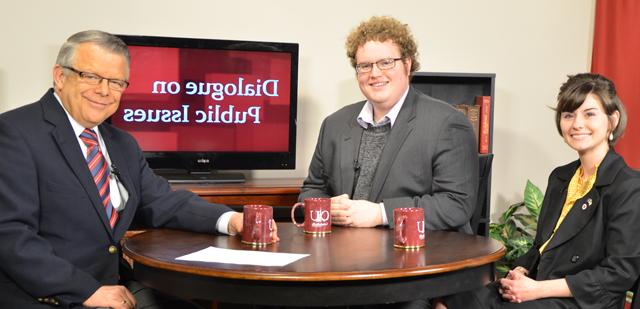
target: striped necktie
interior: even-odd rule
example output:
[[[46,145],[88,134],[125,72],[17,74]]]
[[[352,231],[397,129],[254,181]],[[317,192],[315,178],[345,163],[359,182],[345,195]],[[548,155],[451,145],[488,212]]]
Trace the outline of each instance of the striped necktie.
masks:
[[[110,198],[109,178],[110,174],[110,169],[100,149],[96,133],[89,129],[85,129],[80,135],[80,138],[87,147],[87,153],[86,160],[94,181],[98,189],[99,195],[106,212],[111,228],[113,229],[119,215],[112,205]]]

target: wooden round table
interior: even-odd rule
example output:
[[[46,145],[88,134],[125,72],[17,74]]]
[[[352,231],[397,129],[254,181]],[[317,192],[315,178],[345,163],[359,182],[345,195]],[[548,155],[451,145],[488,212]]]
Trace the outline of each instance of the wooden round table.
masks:
[[[137,279],[146,285],[172,295],[187,299],[203,299],[234,303],[294,306],[326,306],[376,304],[442,296],[480,287],[492,277],[493,263],[504,255],[505,249],[499,242],[485,237],[464,234],[456,232],[428,231],[426,235],[426,247],[418,250],[406,250],[393,248],[393,230],[385,228],[344,228],[333,226],[331,234],[319,237],[303,233],[301,229],[290,223],[278,223],[279,243],[260,248],[242,244],[239,236],[222,236],[163,229],[147,231],[125,240],[123,244],[123,252],[134,260],[134,272]],[[185,261],[179,261],[174,259],[210,246],[229,249],[311,254],[307,257],[282,267],[272,267]]]

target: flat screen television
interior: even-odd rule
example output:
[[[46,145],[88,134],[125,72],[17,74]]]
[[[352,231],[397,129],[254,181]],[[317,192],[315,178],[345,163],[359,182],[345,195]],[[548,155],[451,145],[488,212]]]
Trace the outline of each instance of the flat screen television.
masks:
[[[123,94],[118,111],[109,119],[111,124],[128,132],[135,138],[144,152],[150,167],[173,182],[237,182],[245,180],[242,173],[223,173],[218,170],[291,169],[295,169],[295,151],[299,44],[289,43],[118,35],[130,48],[130,85]]]

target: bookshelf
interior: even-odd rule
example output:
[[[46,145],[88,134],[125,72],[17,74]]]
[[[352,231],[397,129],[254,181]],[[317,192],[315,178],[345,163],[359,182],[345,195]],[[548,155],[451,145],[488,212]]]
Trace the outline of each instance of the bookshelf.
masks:
[[[476,210],[472,219],[472,227],[477,234],[487,236],[489,224],[490,206],[491,172],[491,168],[493,156],[493,135],[495,87],[495,79],[496,75],[492,73],[465,73],[431,72],[415,72],[411,81],[411,85],[425,94],[444,101],[450,104],[462,104],[473,105],[477,96],[491,96],[489,124],[489,153],[479,155],[480,169],[480,182]]]

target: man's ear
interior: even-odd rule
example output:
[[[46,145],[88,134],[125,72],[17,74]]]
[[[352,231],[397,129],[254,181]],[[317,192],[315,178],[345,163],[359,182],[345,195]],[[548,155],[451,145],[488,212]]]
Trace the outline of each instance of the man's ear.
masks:
[[[408,57],[404,60],[407,71],[407,75],[409,76],[411,75],[411,71],[412,61],[410,57]]]
[[[55,89],[61,89],[65,81],[64,69],[61,65],[55,64],[52,71],[54,86]]]

